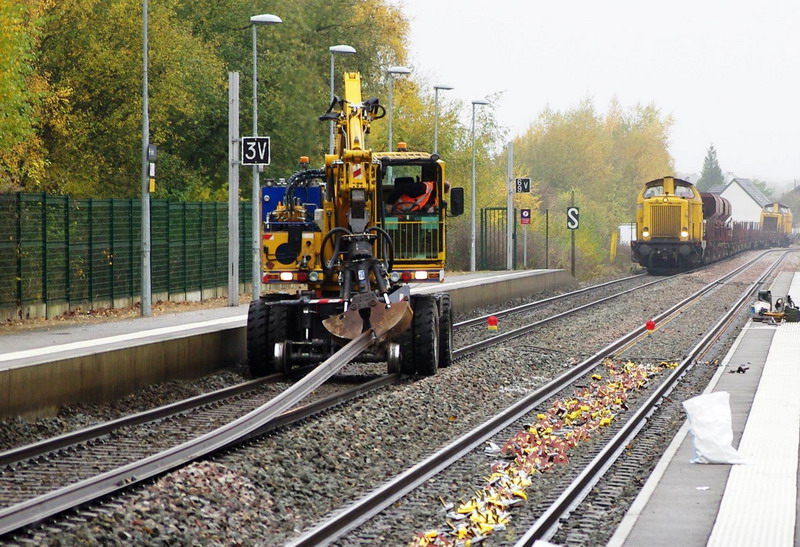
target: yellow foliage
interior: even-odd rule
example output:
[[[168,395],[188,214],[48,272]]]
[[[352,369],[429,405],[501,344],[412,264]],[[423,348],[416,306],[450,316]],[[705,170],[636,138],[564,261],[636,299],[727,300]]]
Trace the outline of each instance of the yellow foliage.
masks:
[[[534,178],[539,200],[539,212],[532,224],[538,228],[534,244],[538,253],[537,267],[543,267],[543,212],[549,209],[549,266],[567,268],[570,264],[571,235],[566,227],[566,208],[574,203],[580,210],[580,228],[575,230],[576,274],[581,278],[609,273],[608,249],[620,223],[632,222],[635,195],[642,182],[672,171],[672,160],[668,150],[668,138],[671,118],[662,116],[656,107],[638,105],[625,111],[615,99],[605,115],[598,114],[590,100],[585,100],[573,109],[563,112],[546,109],[524,135],[514,140],[514,153],[516,169]]]

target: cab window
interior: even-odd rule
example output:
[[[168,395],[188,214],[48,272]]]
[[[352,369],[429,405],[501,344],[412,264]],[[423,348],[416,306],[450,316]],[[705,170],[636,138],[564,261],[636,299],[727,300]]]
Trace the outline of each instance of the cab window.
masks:
[[[675,187],[676,196],[680,197],[691,198],[694,198],[694,193],[691,187],[680,185]]]
[[[664,189],[662,185],[653,185],[655,186],[650,186],[645,190],[644,195],[645,199],[654,197],[664,195]]]

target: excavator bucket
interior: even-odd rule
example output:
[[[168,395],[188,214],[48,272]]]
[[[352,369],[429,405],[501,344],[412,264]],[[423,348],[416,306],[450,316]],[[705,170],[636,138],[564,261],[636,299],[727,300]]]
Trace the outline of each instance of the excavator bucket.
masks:
[[[392,304],[388,309],[384,304],[378,304],[369,308],[369,323],[379,341],[388,341],[400,335],[410,327],[413,316],[413,312],[408,301],[401,301]],[[365,328],[365,323],[360,310],[350,310],[344,313],[323,320],[323,325],[339,342],[346,342],[355,338],[361,334]]]

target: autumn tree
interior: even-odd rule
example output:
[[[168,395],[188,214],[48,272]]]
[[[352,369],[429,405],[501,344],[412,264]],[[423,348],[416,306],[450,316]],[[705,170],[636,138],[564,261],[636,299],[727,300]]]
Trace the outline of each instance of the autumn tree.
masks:
[[[705,157],[701,175],[696,185],[699,190],[706,191],[715,186],[720,185],[725,183],[724,176],[717,159],[717,153],[712,143],[709,148]]]
[[[328,46],[348,42],[359,54],[337,61],[337,90],[340,94],[342,70],[360,70],[365,83],[364,95],[385,95],[385,66],[404,62],[407,22],[398,8],[385,0],[302,0],[282,4],[279,11],[269,2],[163,0],[149,3],[149,92],[151,142],[159,146],[156,196],[195,199],[220,198],[227,183],[227,71],[240,72],[241,134],[250,133],[252,52],[250,15],[277,10],[285,24],[258,29],[259,83],[259,133],[273,138],[273,161],[265,176],[286,177],[296,168],[299,155],[308,155],[319,165],[327,146],[327,125],[317,120],[329,103]],[[0,179],[9,188],[98,197],[138,195],[140,182],[142,38],[140,0],[25,0],[0,6],[0,22],[5,32],[0,34],[1,135],[13,143],[2,143]],[[31,154],[31,147],[38,143],[39,154]]]
[[[34,71],[36,52],[40,43],[40,35],[42,6],[34,0],[25,1],[0,3],[0,49],[0,130],[0,192],[19,190],[27,183],[37,187],[44,175],[45,159],[42,141],[37,131],[47,100],[47,82]]]
[[[563,112],[546,109],[521,137],[514,140],[515,166],[534,180],[541,202],[538,214],[542,216],[545,209],[549,210],[551,219],[550,266],[566,267],[569,259],[568,234],[562,217],[575,191],[575,203],[581,210],[581,227],[576,234],[578,260],[580,277],[603,271],[610,237],[621,223],[630,222],[633,217],[635,197],[644,182],[673,173],[672,160],[668,151],[668,138],[671,120],[652,105],[625,109],[613,100],[605,116],[597,113],[591,101],[585,100],[572,109]],[[536,244],[541,252],[543,244],[538,238]],[[536,266],[545,265],[542,259]],[[535,222],[542,223],[539,217]]]

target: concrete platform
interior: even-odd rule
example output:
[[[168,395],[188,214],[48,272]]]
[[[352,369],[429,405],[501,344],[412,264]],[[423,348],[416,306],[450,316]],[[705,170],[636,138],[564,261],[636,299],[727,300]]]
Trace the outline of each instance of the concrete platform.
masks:
[[[30,418],[53,415],[61,404],[73,402],[105,402],[121,397],[150,384],[176,379],[199,377],[221,367],[244,360],[246,355],[246,323],[248,303],[235,307],[208,309],[146,318],[79,325],[53,324],[43,328],[0,335],[0,417],[21,416]],[[577,283],[566,270],[531,270],[507,272],[486,272],[449,276],[443,284],[412,284],[412,293],[450,292],[455,312],[464,312],[557,288],[571,288]]]
[[[688,424],[683,426],[662,458],[608,545],[616,547],[623,546],[751,546],[755,545],[786,546],[798,545],[797,520],[798,442],[800,427],[800,323],[787,323],[777,326],[750,322],[741,332],[706,392],[727,391],[730,395],[734,448],[738,449],[745,464],[692,464],[693,446]],[[771,288],[774,299],[789,294],[800,296],[800,274],[780,274]],[[750,367],[745,374],[728,374],[729,369],[736,369],[740,364]]]

